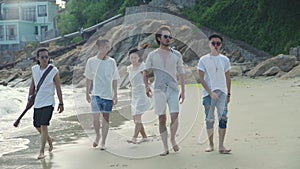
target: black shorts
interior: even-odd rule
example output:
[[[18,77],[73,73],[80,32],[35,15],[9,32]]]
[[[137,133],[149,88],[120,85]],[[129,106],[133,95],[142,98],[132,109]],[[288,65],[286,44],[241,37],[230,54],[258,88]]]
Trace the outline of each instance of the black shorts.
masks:
[[[40,125],[47,125],[48,127],[50,120],[51,120],[54,108],[52,105],[50,106],[48,106],[40,108],[34,108],[34,110],[33,123],[34,127],[39,128],[42,126]]]

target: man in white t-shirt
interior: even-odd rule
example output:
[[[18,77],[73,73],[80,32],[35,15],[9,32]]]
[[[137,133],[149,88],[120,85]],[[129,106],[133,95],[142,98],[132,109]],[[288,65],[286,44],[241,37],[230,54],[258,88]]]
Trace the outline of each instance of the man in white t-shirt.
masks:
[[[94,118],[93,123],[96,134],[96,138],[93,144],[93,147],[97,147],[99,143],[101,137],[100,132],[100,112],[103,116],[102,125],[102,139],[100,149],[105,151],[105,141],[108,133],[109,125],[109,113],[112,112],[112,108],[114,104],[117,104],[117,79],[120,78],[115,60],[108,56],[109,52],[110,52],[111,48],[109,41],[104,39],[105,40],[97,40],[96,44],[99,50],[96,56],[89,58],[87,62],[84,74],[87,80],[86,83],[86,98],[89,103],[91,103],[92,108],[93,118]],[[90,90],[93,82],[93,86],[92,93]]]
[[[209,152],[214,150],[213,136],[214,128],[214,116],[215,106],[217,109],[219,125],[219,153],[226,154],[232,150],[224,148],[224,141],[227,125],[227,104],[230,100],[230,90],[231,86],[230,73],[230,62],[228,58],[220,53],[220,49],[222,45],[223,38],[217,34],[213,34],[209,36],[209,45],[211,52],[208,54],[201,57],[198,64],[197,68],[199,72],[200,82],[203,87],[203,104],[205,109],[206,119],[206,124],[207,132],[209,139],[209,147],[204,151]]]

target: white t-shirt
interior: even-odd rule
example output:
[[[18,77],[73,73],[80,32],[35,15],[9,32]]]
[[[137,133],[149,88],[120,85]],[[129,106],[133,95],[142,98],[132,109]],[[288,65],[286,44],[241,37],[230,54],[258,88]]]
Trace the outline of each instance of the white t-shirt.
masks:
[[[116,80],[120,78],[119,74],[115,60],[109,57],[110,58],[103,60],[101,60],[95,56],[90,58],[89,58],[87,62],[84,74],[85,77],[91,80],[93,80],[93,86],[92,95],[97,96],[99,96],[104,99],[112,100],[113,96],[113,91],[112,84],[113,80]]]
[[[34,108],[41,108],[43,107],[52,105],[54,108],[55,104],[55,100],[54,98],[55,92],[54,76],[58,73],[58,69],[54,66],[52,70],[49,72],[41,86],[36,96],[34,104]],[[40,69],[40,65],[36,65],[32,67],[32,76],[34,80],[35,90],[37,87],[37,85],[43,74],[50,65],[50,63],[47,68],[43,70]]]
[[[204,79],[211,91],[212,90],[213,91],[218,89],[227,94],[228,91],[226,81],[225,73],[229,71],[231,67],[230,68],[230,63],[229,59],[225,56],[221,54],[217,56],[212,56],[209,54],[202,56],[199,60],[198,64],[197,69],[203,72],[204,72]],[[203,97],[207,96],[208,92],[204,89],[203,90]]]

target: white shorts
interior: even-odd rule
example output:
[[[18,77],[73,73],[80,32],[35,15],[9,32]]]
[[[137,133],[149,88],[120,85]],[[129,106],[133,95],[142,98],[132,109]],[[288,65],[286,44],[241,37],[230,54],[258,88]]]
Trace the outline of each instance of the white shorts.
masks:
[[[163,92],[159,89],[154,89],[154,95],[153,93],[154,101],[154,105],[155,113],[158,115],[162,115],[166,114],[166,104],[168,104],[169,112],[172,113],[178,113],[179,111],[179,91],[176,91],[168,87],[166,91],[167,92]]]

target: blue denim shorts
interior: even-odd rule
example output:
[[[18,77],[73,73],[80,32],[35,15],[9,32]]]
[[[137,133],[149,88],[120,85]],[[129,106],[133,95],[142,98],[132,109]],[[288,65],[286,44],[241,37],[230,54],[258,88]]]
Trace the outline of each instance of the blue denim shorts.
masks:
[[[92,113],[108,113],[112,112],[113,102],[112,100],[104,99],[98,96],[92,96],[91,99],[91,105]]]
[[[227,126],[227,122],[228,118],[227,116],[228,110],[227,99],[227,95],[219,90],[215,91],[214,92],[219,96],[219,100],[212,100],[210,96],[210,95],[204,97],[203,100],[203,104],[205,109],[206,121],[207,128],[213,128],[215,118],[214,114],[215,108],[217,109],[217,113],[218,117],[219,125],[220,128],[226,128]]]

